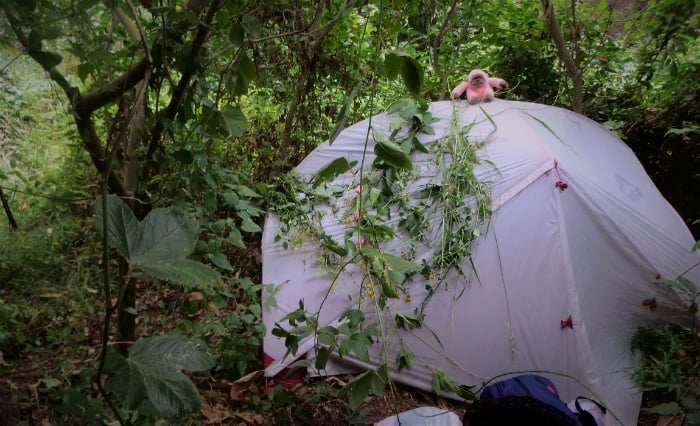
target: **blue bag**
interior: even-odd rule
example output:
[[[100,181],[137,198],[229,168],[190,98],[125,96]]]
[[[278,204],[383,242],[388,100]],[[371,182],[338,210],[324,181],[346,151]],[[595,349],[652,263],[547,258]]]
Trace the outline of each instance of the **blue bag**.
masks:
[[[583,426],[578,418],[559,397],[554,384],[547,378],[536,375],[520,375],[490,385],[484,388],[479,399],[465,412],[464,424],[472,426],[488,425],[492,426],[501,425],[536,424],[542,426]]]

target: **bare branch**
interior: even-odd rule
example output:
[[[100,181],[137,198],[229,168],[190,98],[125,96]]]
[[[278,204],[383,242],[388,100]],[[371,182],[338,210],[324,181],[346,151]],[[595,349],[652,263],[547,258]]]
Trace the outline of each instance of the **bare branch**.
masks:
[[[571,53],[567,48],[562,32],[557,22],[554,7],[549,0],[541,0],[547,24],[560,58],[564,64],[568,77],[571,78],[573,84],[572,103],[572,110],[578,113],[582,113],[583,101],[583,78],[581,73],[578,69],[575,61]]]

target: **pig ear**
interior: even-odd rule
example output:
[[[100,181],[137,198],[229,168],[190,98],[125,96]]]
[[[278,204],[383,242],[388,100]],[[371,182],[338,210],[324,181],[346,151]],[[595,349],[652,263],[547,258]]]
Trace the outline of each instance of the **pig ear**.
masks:
[[[467,81],[465,81],[454,88],[451,93],[453,98],[457,99],[461,97],[466,91],[467,90],[469,85]]]

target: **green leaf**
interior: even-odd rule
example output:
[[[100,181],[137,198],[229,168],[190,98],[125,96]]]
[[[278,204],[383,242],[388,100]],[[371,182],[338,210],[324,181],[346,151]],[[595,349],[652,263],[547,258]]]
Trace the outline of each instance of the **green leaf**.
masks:
[[[477,399],[476,393],[474,391],[475,386],[463,385],[459,385],[456,392],[459,396],[468,401],[473,401]]]
[[[413,272],[420,271],[424,266],[391,254],[389,253],[381,253],[381,258],[385,261],[387,265],[390,269],[402,272]]]
[[[335,240],[329,238],[322,241],[321,246],[323,249],[328,250],[342,257],[346,256],[348,253],[348,249],[339,245]]]
[[[348,162],[345,157],[340,157],[333,160],[318,171],[312,180],[313,185],[317,185],[320,183],[330,180],[343,173],[349,170],[357,164],[357,161]]]
[[[433,374],[432,384],[432,388],[435,393],[438,394],[442,392],[442,390],[453,392],[457,389],[454,383],[450,377],[445,374],[443,370],[438,370]]]
[[[39,31],[36,30],[36,28],[32,28],[28,37],[27,50],[30,52],[40,52],[42,49],[42,36]]]
[[[138,365],[131,363],[125,358],[112,349],[107,354],[105,362],[105,371],[114,373],[109,379],[106,384],[107,390],[121,396],[121,402],[125,407],[133,409],[137,407],[146,397],[146,391],[144,377]]]
[[[411,329],[423,326],[422,325],[422,321],[418,318],[398,311],[395,315],[395,322],[398,327],[406,329]]]
[[[12,6],[23,16],[27,16],[34,12],[36,8],[37,4],[37,0],[17,0],[11,2]]]
[[[217,253],[217,254],[210,256],[210,259],[213,264],[219,268],[229,271],[233,271],[234,269],[230,263],[227,257],[221,253]]]
[[[256,38],[260,36],[262,32],[262,25],[256,17],[252,15],[243,15],[241,19],[241,24],[247,34],[250,34],[251,36]]]
[[[254,198],[261,198],[262,196],[250,188],[244,185],[237,185],[235,188],[239,195],[243,197]]]
[[[211,369],[215,364],[213,357],[202,347],[179,336],[156,336],[136,341],[129,351],[129,357],[125,358],[113,351],[109,352],[106,364],[107,371],[113,373],[108,382],[109,390],[121,396],[122,403],[128,408],[132,409],[143,406],[144,402],[148,401],[148,406],[153,409],[158,416],[169,418],[184,418],[200,410],[201,406],[200,397],[196,387],[182,371],[200,372]]]
[[[319,347],[317,354],[316,353],[315,368],[318,370],[324,370],[330,355],[330,351],[325,347],[321,347],[320,349]]]
[[[388,278],[381,282],[382,294],[384,297],[394,299],[398,298],[398,293],[396,289],[397,283],[393,282]],[[388,271],[391,272],[393,271]]]
[[[250,217],[249,214],[243,211],[241,211],[236,214],[242,219],[242,223],[240,229],[245,232],[252,233],[257,233],[262,231],[261,227],[254,222]]]
[[[372,339],[368,334],[360,332],[361,333],[355,333],[350,336],[339,345],[339,352],[341,356],[353,353],[357,356],[358,359],[368,362],[369,360],[369,355],[368,348],[372,343]]]
[[[698,240],[693,246],[691,251],[695,251],[699,249],[700,249],[700,240]]]
[[[680,403],[685,409],[695,411],[700,411],[700,403],[697,399],[689,397],[685,397],[680,400]]]
[[[241,232],[238,228],[232,228],[229,234],[226,238],[225,241],[230,244],[236,247],[244,249],[247,248],[243,240]]]
[[[222,127],[231,137],[235,138],[243,134],[247,130],[248,126],[247,120],[244,114],[239,108],[227,105],[226,105],[220,110],[220,115],[222,122]]]
[[[239,47],[243,46],[245,36],[245,32],[244,27],[240,24],[237,23],[232,25],[229,34],[229,39],[234,46]]]
[[[682,413],[682,409],[680,405],[676,402],[670,402],[666,403],[663,403],[650,408],[646,410],[654,414],[663,415],[672,415]]]
[[[399,52],[391,52],[386,55],[385,60],[385,69],[389,78],[394,78],[398,75],[400,75],[410,94],[415,97],[420,96],[421,90],[423,83],[423,70],[417,60],[407,54]]]
[[[382,383],[387,383],[389,380],[390,375],[389,374],[389,370],[388,365],[386,362],[382,364],[375,370],[379,379],[381,379]],[[381,392],[379,392],[378,395],[381,395]]]
[[[132,255],[138,243],[139,224],[132,211],[117,197],[113,195],[107,195],[107,241],[109,246],[116,249],[119,254],[128,260],[131,259]],[[104,229],[102,201],[99,197],[96,202],[95,213],[98,231],[102,234]]]
[[[414,364],[415,357],[414,353],[408,349],[404,347],[399,353],[396,358],[396,367],[399,373],[403,368],[410,367]]]
[[[30,56],[45,69],[49,69],[54,67],[61,63],[62,60],[62,56],[58,54],[53,52],[39,51],[29,51]]]
[[[365,321],[365,316],[362,310],[356,309],[348,309],[339,317],[339,321],[343,321],[344,319],[348,319],[348,325],[351,329],[356,327]]]
[[[239,58],[236,65],[236,71],[233,75],[233,96],[239,96],[247,93],[248,87],[251,81],[253,81],[257,76],[255,64],[247,55],[243,54]]]
[[[349,382],[346,386],[350,391],[349,406],[352,411],[357,410],[364,400],[369,394],[371,388],[374,371],[371,370],[359,375]]]
[[[686,419],[687,421],[688,426],[699,426],[700,424],[700,413],[690,413],[692,414],[688,414]]]
[[[169,260],[151,261],[139,266],[143,271],[159,279],[168,281],[182,285],[189,289],[195,288],[204,289],[212,289],[220,287],[222,283],[220,275],[208,266],[198,261],[187,259],[173,259]]]
[[[343,129],[345,128],[348,116],[348,111],[350,106],[354,100],[354,98],[359,90],[361,84],[357,84],[353,89],[350,94],[344,102],[337,115],[335,120],[335,124],[330,134],[328,142],[330,146],[332,144]]]
[[[413,165],[410,158],[403,150],[400,145],[395,142],[390,140],[380,132],[373,129],[373,135],[376,142],[374,149],[374,151],[378,158],[390,166],[401,169],[412,169]]]
[[[160,208],[151,211],[139,225],[139,236],[131,256],[128,259],[133,266],[142,266],[148,263],[185,258],[191,254],[194,248],[194,241],[198,231],[195,223],[192,219],[184,210],[172,207]]]

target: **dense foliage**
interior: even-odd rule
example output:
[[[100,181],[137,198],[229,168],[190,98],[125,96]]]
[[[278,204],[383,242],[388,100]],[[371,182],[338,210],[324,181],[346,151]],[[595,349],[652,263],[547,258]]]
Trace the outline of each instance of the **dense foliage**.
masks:
[[[700,84],[699,1],[655,0],[647,2],[552,2],[401,0],[321,0],[314,2],[193,0],[183,1],[100,2],[93,0],[1,0],[0,11],[0,195],[7,200],[3,218],[12,216],[18,229],[0,228],[0,371],[8,375],[0,389],[0,416],[28,423],[49,417],[53,421],[118,418],[122,422],[140,422],[157,417],[182,417],[200,410],[195,385],[227,383],[234,400],[276,416],[298,401],[285,392],[241,398],[232,383],[261,368],[260,277],[259,243],[265,209],[293,209],[287,172],[320,142],[332,137],[346,125],[390,108],[398,98],[444,100],[471,68],[483,68],[511,83],[501,97],[570,107],[580,102],[583,113],[616,131],[638,155],[651,177],[693,230],[700,236]],[[157,376],[143,354],[155,357],[177,354],[186,360]],[[545,2],[554,10],[565,45],[555,44],[543,10]],[[174,254],[156,244],[162,235],[176,235]],[[380,370],[360,379],[383,384],[386,378]],[[584,82],[579,95],[570,74],[572,65]],[[122,380],[126,370],[137,371],[135,388]],[[214,381],[206,384],[203,373],[184,376],[180,370],[211,372]],[[180,399],[160,398],[173,388],[184,389]],[[309,400],[336,395],[327,389]],[[205,395],[211,405],[221,401],[214,395]],[[667,338],[679,335],[676,329],[668,329]],[[102,371],[111,378],[102,387]],[[152,337],[169,333],[170,341]]]

